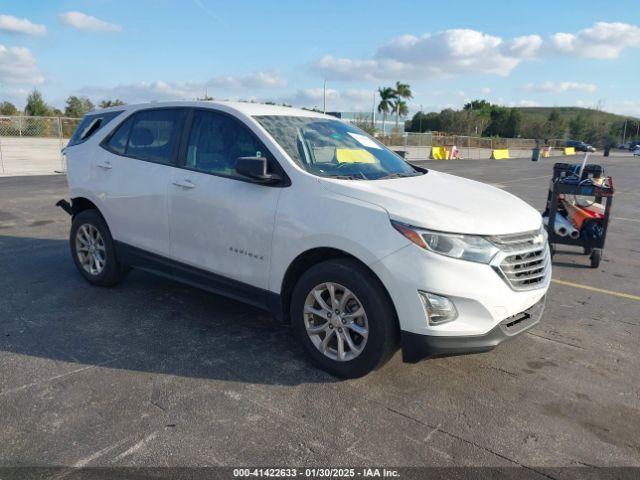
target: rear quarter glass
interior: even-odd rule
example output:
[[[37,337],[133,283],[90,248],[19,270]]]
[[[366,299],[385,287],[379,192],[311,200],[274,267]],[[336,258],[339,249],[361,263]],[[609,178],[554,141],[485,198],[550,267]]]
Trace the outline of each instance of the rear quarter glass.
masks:
[[[85,115],[71,137],[67,146],[73,146],[82,143],[87,140],[117,116],[121,114],[123,110],[115,111]]]

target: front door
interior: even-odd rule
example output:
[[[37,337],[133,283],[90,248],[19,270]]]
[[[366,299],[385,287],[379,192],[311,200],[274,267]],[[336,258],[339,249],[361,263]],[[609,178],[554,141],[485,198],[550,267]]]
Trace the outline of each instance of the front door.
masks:
[[[181,167],[174,170],[169,187],[169,216],[171,252],[174,259],[200,270],[199,284],[210,274],[212,281],[224,283],[229,279],[228,287],[242,290],[242,297],[250,296],[253,287],[263,291],[267,289],[274,221],[281,188],[249,182],[235,171],[236,158],[246,156],[263,156],[274,162],[264,146],[246,125],[228,114],[212,110],[193,110],[186,145],[182,150]]]

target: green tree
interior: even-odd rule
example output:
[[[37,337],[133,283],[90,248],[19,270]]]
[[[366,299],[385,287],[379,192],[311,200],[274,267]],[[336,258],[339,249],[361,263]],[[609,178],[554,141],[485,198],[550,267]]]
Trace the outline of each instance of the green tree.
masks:
[[[545,127],[545,137],[550,138],[565,138],[567,131],[566,124],[559,111],[555,108],[549,113]]]
[[[515,138],[519,135],[522,123],[522,116],[519,110],[512,108],[510,109],[509,118],[507,124],[503,133],[505,137]]]
[[[66,117],[75,118],[80,118],[90,111],[94,110],[94,106],[92,102],[86,97],[69,96],[66,101],[66,105],[64,113]]]
[[[491,119],[491,112],[492,106],[487,100],[474,100],[464,105],[463,110],[473,112],[476,119],[476,122],[473,134],[478,135],[482,135],[484,131],[489,124]]]
[[[12,116],[17,115],[18,111],[16,107],[12,103],[7,101],[4,101],[0,103],[0,113],[1,115]]]
[[[119,99],[115,99],[117,100],[104,100],[99,103],[99,107],[102,108],[108,108],[112,107],[123,106],[127,104]]]
[[[396,94],[394,89],[390,87],[379,87],[378,92],[380,97],[380,101],[377,107],[378,112],[382,114],[383,118],[382,123],[382,128],[384,134],[385,132],[386,115],[392,110],[393,102],[396,98]]]
[[[425,113],[421,111],[415,114],[410,121],[407,122],[406,130],[412,132],[441,131],[440,120],[440,114],[436,112]]]
[[[41,94],[36,88],[28,95],[25,108],[25,114],[31,116],[50,116],[50,108],[46,104]]]
[[[364,114],[356,114],[353,123],[356,127],[372,135],[376,134],[376,129],[371,117],[371,116]]]
[[[491,136],[506,136],[505,133],[511,130],[509,123],[510,121],[510,109],[506,107],[494,105],[491,107],[490,122],[485,132],[486,135]]]
[[[395,93],[394,97],[395,97],[392,105],[394,111],[396,115],[396,129],[398,129],[399,123],[399,117],[408,115],[408,108],[406,102],[406,100],[413,98],[411,89],[410,85],[402,83],[398,80],[394,89],[393,89]]]
[[[583,113],[579,113],[569,121],[569,133],[570,137],[577,140],[581,140],[585,135],[589,127],[588,122],[586,117]]]
[[[523,121],[521,126],[519,132],[522,137],[527,138],[539,139],[545,137],[545,129],[546,123],[544,119],[528,119],[530,120]]]

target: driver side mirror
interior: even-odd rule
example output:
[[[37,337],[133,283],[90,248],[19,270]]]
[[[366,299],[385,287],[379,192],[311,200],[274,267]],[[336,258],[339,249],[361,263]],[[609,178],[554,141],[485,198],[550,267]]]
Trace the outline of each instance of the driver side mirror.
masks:
[[[236,172],[242,175],[250,178],[258,183],[271,184],[280,182],[282,179],[281,175],[268,173],[268,162],[267,158],[261,157],[238,157],[236,163]]]

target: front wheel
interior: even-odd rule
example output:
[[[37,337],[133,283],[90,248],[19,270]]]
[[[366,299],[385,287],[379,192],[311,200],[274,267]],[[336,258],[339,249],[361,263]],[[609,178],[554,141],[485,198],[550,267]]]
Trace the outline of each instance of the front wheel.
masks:
[[[358,262],[348,259],[336,259],[317,264],[302,275],[293,292],[290,310],[294,331],[315,365],[333,375],[344,378],[355,378],[365,375],[384,364],[395,352],[398,342],[398,330],[395,312],[384,288],[376,277]]]
[[[101,286],[112,286],[118,283],[121,277],[121,269],[117,259],[113,242],[109,229],[101,214],[96,210],[91,209],[83,211],[74,216],[70,234],[70,247],[72,256],[77,269],[90,284]]]

